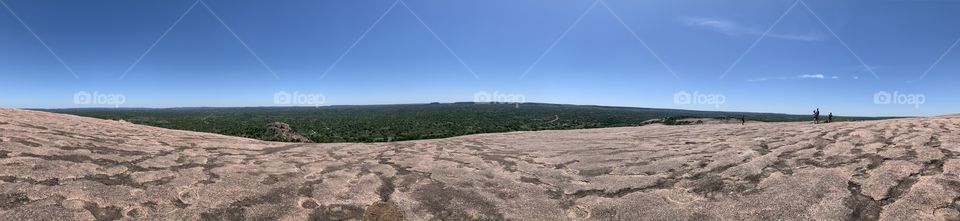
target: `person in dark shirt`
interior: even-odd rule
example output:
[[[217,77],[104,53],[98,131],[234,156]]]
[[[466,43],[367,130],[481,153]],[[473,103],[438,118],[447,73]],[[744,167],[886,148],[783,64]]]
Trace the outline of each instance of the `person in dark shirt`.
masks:
[[[813,114],[814,122],[815,124],[819,124],[819,120],[820,112],[819,108],[818,108],[814,110]]]

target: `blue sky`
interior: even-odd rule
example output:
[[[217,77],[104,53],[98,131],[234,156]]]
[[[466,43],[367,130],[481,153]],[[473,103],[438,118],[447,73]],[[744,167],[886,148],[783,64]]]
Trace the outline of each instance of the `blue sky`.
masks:
[[[322,105],[411,103],[473,101],[477,93],[497,93],[535,102],[713,110],[772,112],[806,114],[816,107],[841,115],[936,115],[960,112],[960,104],[956,100],[960,52],[951,52],[960,36],[960,1],[906,1],[756,0],[745,1],[521,0],[202,0],[111,0],[89,1],[47,0],[3,0],[0,19],[0,106],[21,108],[247,106],[279,106],[274,97],[279,93],[322,95]],[[76,102],[79,93],[91,94],[94,102]],[[108,102],[120,95],[123,102]]]

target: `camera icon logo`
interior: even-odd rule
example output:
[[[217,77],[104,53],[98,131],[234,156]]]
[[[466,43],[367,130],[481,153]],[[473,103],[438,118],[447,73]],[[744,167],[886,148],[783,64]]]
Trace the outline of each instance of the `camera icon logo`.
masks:
[[[673,97],[674,104],[683,104],[683,105],[692,103],[692,95],[689,93],[685,91],[680,91],[676,93],[675,93]]]
[[[891,104],[893,100],[893,97],[891,93],[884,91],[880,91],[876,93],[875,93],[873,97],[874,99],[874,103],[877,104]]]
[[[276,105],[288,105],[292,104],[292,99],[293,101],[291,94],[285,91],[278,91],[280,92],[276,92],[273,96],[275,106]]]
[[[73,100],[74,104],[81,105],[88,105],[92,103],[92,96],[93,95],[88,92],[84,91],[79,91],[73,95]]]
[[[492,95],[489,93],[485,91],[480,91],[474,94],[474,102],[477,103],[487,104],[492,102]]]

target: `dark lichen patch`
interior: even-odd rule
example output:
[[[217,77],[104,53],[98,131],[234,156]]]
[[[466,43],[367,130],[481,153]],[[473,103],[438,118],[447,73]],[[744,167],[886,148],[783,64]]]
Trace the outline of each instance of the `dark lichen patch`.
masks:
[[[613,171],[613,168],[607,167],[602,167],[600,168],[595,168],[579,170],[579,175],[589,177],[593,177],[597,176],[606,175]]]
[[[603,208],[593,208],[590,213],[591,213],[591,218],[598,220],[616,220],[621,217],[620,216],[620,212],[615,209],[614,207],[607,207]]]
[[[933,160],[923,164],[923,168],[921,174],[922,176],[934,175],[943,173],[944,161],[940,160]]]
[[[146,214],[146,213],[143,209],[135,207],[130,209],[124,214],[128,217],[133,218],[141,218],[145,216]]]
[[[309,218],[310,220],[319,221],[349,220],[351,219],[358,220],[363,219],[364,213],[364,209],[356,206],[348,205],[336,204],[331,205],[321,206],[317,208],[311,213]]]
[[[504,200],[513,200],[519,197],[520,196],[519,193],[512,191],[500,191],[496,190],[494,191],[493,191],[495,196],[499,199]]]
[[[0,181],[2,181],[10,183],[16,183],[20,182],[32,184],[37,185],[52,186],[56,186],[60,184],[60,182],[59,178],[53,178],[45,180],[35,180],[30,178],[26,178],[11,176],[0,176]]]
[[[492,161],[497,163],[502,166],[504,170],[511,172],[516,172],[517,170],[516,169],[517,163],[513,161],[507,159],[513,159],[512,157],[503,155],[491,154],[484,154],[486,155],[481,155],[481,158],[488,161]]]
[[[287,145],[279,147],[264,149],[262,154],[267,155],[282,152],[301,147],[306,146],[303,144],[293,144],[291,145]]]
[[[251,206],[264,204],[285,205],[291,205],[282,208],[285,210],[293,210],[296,203],[292,201],[296,200],[297,192],[296,188],[288,187],[281,187],[258,196],[245,198],[241,200],[233,202],[226,207],[216,208],[208,212],[201,213],[201,219],[206,220],[242,220],[248,218],[247,215],[252,215],[249,218],[257,220],[274,220],[279,219],[278,214],[283,214],[283,211],[271,211],[267,214],[248,214],[246,208]]]
[[[404,212],[391,202],[375,202],[367,207],[364,213],[364,221],[400,221],[404,220]]]
[[[551,199],[563,199],[565,196],[564,192],[562,190],[558,189],[547,189],[546,192],[547,196]],[[566,201],[561,201],[561,206],[564,206],[563,202],[565,202]]]
[[[38,147],[42,146],[42,144],[35,142],[30,141],[25,139],[19,138],[11,138],[10,142],[19,143],[26,146],[33,147]]]
[[[574,160],[566,162],[560,164],[556,164],[554,167],[554,169],[564,169],[568,167],[571,164],[576,163],[581,161],[578,160]]]
[[[390,166],[396,171],[399,176],[395,176],[397,183],[395,187],[400,190],[406,192],[412,184],[422,179],[430,177],[430,173],[409,170],[413,167],[406,166],[402,166],[396,163],[389,161],[392,159],[386,156],[385,158],[382,154],[376,158],[378,158],[378,163],[381,164]]]
[[[41,130],[48,130],[48,128],[46,127],[34,125],[28,124],[19,124],[16,126],[26,127]]]
[[[935,147],[933,148],[940,147],[942,143],[940,142],[938,137],[936,136],[931,136],[930,140],[926,143],[923,145],[930,147]]]
[[[813,157],[818,158],[822,157],[824,156],[824,152],[822,151],[818,151],[814,153],[813,156]]]
[[[688,185],[692,192],[708,196],[719,191],[724,189],[724,181],[720,176],[712,174],[708,174],[710,175],[705,175],[698,178],[690,181]]]
[[[9,209],[27,204],[30,200],[25,193],[5,193],[0,195],[0,209]]]
[[[319,203],[312,199],[304,199],[300,204],[301,208],[308,209],[312,209],[316,208],[320,206]]]
[[[395,189],[394,178],[390,178],[382,177],[381,175],[381,183],[382,183],[379,189],[378,190],[378,194],[383,202],[386,202],[390,200],[393,193],[394,193]]]
[[[142,151],[132,150],[124,150],[112,148],[110,147],[118,144],[127,142],[123,139],[118,139],[118,140],[106,142],[104,141],[98,141],[98,143],[86,143],[81,147],[84,149],[89,149],[92,153],[101,154],[106,154],[124,156],[138,156],[151,155],[151,153]],[[108,145],[102,145],[106,143]]]
[[[800,159],[793,161],[799,165],[805,165],[822,168],[833,168],[842,167],[847,165],[852,162],[850,162],[849,158],[845,157],[837,156],[830,156],[823,159],[822,157],[820,158]]]
[[[349,163],[345,163],[343,164],[330,166],[323,169],[323,173],[325,174],[329,174],[334,172],[350,168],[352,168],[356,165]]]
[[[632,162],[627,162],[623,164],[624,167],[643,166],[649,165],[652,162],[644,160],[643,160],[640,160]],[[704,167],[707,164],[703,164]],[[708,161],[707,163],[709,163]]]
[[[184,200],[178,199],[172,199],[171,202],[174,206],[181,209],[185,209],[185,208],[189,207],[189,204],[188,204],[182,201]]]
[[[153,201],[149,201],[139,204],[142,206],[146,208],[153,209],[155,210],[156,209],[160,206],[159,205],[157,202]]]
[[[22,153],[20,156],[37,158],[46,160],[51,161],[65,161],[77,163],[82,163],[89,162],[94,163],[100,165],[99,163],[108,163],[100,166],[112,166],[120,164],[114,161],[104,160],[95,160],[89,156],[81,155],[39,155],[28,153]]]
[[[215,179],[204,179],[206,180],[201,180],[196,183],[207,185],[216,183]]]
[[[647,188],[636,188],[630,187],[632,188],[625,188],[616,190],[611,192],[603,189],[597,189],[579,190],[569,195],[577,198],[581,198],[589,196],[594,196],[608,198],[617,198],[625,196],[632,193],[639,192],[649,189]]]
[[[166,168],[148,168],[151,170],[168,170],[176,172],[182,170],[184,170],[196,168],[202,168],[206,171],[210,169],[222,166],[222,164],[212,163],[203,164],[193,163],[186,163],[188,164],[183,164],[171,166]]]
[[[950,189],[955,190],[960,190],[960,181],[952,179],[936,179],[935,182]]]
[[[147,152],[142,151],[130,150],[124,150],[111,148],[110,146],[121,143],[125,142],[124,140],[120,140],[108,142],[103,142],[102,139],[97,138],[92,140],[95,142],[84,140],[85,142],[80,144],[65,146],[57,145],[51,146],[63,150],[79,150],[81,149],[88,150],[92,153],[97,154],[109,155],[128,156],[143,156],[154,155]]]
[[[280,182],[280,177],[276,175],[269,175],[269,176],[263,179],[260,183],[266,185],[272,185],[277,183]]]
[[[712,163],[716,161],[712,159],[704,159],[697,161],[693,166],[699,169],[705,168],[706,167]],[[645,165],[647,164],[642,164]]]
[[[60,185],[60,179],[58,178],[50,178],[52,179],[43,180],[35,182],[37,184],[48,186],[56,186]]]
[[[767,168],[765,168],[762,172],[758,174],[754,174],[743,177],[743,179],[742,180],[754,185],[754,186],[761,182],[765,177],[769,176],[769,172],[768,174],[767,171],[773,171],[773,169]]]
[[[844,205],[852,211],[846,216],[845,220],[858,221],[879,220],[879,217],[882,210],[882,206],[880,202],[874,200],[869,196],[862,194],[860,185],[852,181],[848,181],[848,189],[851,195],[844,200]]]
[[[918,180],[916,177],[910,176],[912,177],[907,177],[899,181],[899,182],[896,186],[892,187],[887,191],[887,195],[882,201],[882,205],[886,205],[894,203],[897,200],[902,196],[907,193]]]
[[[301,175],[300,173],[296,173],[290,172],[292,173],[275,174],[271,174],[262,180],[261,179],[261,184],[267,185],[271,185],[287,181],[288,180],[293,177],[295,177]],[[215,174],[209,173],[218,177],[219,179],[219,176]],[[205,171],[208,171],[209,169],[205,167]]]
[[[109,186],[115,186],[119,185],[137,188],[144,188],[144,185],[134,182],[132,178],[127,174],[108,175],[102,174],[98,174],[96,175],[89,175],[80,179],[83,180],[87,180],[97,182]],[[163,179],[157,181],[160,185],[163,181]],[[172,179],[171,177],[166,180]]]
[[[443,157],[439,155],[435,155],[437,156],[434,156],[434,160],[439,161],[444,161],[453,162],[458,164],[457,167],[460,168],[464,167],[470,164],[471,163],[467,162],[453,158]]]
[[[857,158],[860,159],[867,159],[869,162],[866,169],[870,170],[878,168],[886,159],[882,156],[878,154],[865,154],[867,155],[862,155]]]
[[[852,154],[859,154],[863,153],[863,150],[858,148],[853,148],[849,150],[849,153]]]
[[[533,177],[521,176],[520,181],[524,183],[529,183],[539,185],[544,184],[540,179]]]
[[[758,152],[761,155],[765,155],[771,152],[769,145],[765,143],[762,143],[758,146],[754,146],[756,147],[752,148],[753,150]]]
[[[316,180],[310,180],[306,182],[303,183],[298,190],[298,194],[301,196],[308,197],[312,197],[315,190],[315,186],[323,182],[323,178]]]
[[[423,205],[422,209],[435,216],[433,218],[439,220],[504,220],[505,218],[498,211],[496,205],[486,200],[480,195],[476,193],[445,186],[444,184],[437,182],[433,182],[420,186],[413,192],[413,197]],[[457,205],[469,206],[464,208],[454,207]]]
[[[91,202],[86,202],[83,207],[85,209],[91,213],[95,218],[96,220],[101,221],[106,221],[117,220],[123,217],[123,213],[121,207],[112,206],[100,207],[97,203]]]
[[[145,182],[132,186],[131,187],[143,188],[147,188],[149,186],[160,186],[168,183],[172,181],[177,177],[174,176],[170,176],[168,177],[164,177],[156,180]],[[206,180],[202,180],[198,183],[204,183],[202,182]]]
[[[937,175],[943,173],[943,168],[944,162],[940,160],[933,160],[923,164],[923,167],[920,172],[915,173],[900,180],[897,185],[890,188],[887,192],[887,196],[881,200],[882,205],[887,205],[891,204],[895,202],[901,197],[905,194],[910,191],[914,184],[918,182],[920,176],[930,176]]]

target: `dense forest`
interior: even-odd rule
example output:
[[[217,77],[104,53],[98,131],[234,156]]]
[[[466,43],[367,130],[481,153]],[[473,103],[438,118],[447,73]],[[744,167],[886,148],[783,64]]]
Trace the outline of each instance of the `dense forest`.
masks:
[[[267,140],[280,140],[264,126],[274,122],[288,123],[294,133],[302,135],[315,142],[376,142],[441,138],[480,133],[519,131],[552,130],[634,126],[651,119],[677,119],[690,117],[703,118],[738,118],[742,116],[752,121],[810,121],[809,115],[792,115],[765,113],[716,112],[663,109],[549,104],[526,103],[518,105],[512,104],[476,104],[472,103],[342,106],[310,107],[268,107],[136,109],[132,108],[50,109],[44,111],[71,114],[104,119],[121,120],[134,123],[174,129],[205,132]],[[837,117],[842,120],[866,120],[874,118]]]

